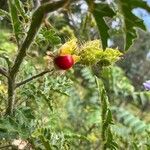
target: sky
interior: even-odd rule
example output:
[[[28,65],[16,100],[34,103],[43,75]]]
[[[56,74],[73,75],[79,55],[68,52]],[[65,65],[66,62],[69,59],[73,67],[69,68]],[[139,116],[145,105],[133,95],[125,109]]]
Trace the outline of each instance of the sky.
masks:
[[[148,30],[150,31],[150,13],[149,13],[146,11],[140,8],[136,9],[135,10],[134,8],[133,13],[137,15],[135,16],[137,16],[142,19],[143,19],[144,22]]]
[[[150,13],[149,13],[146,11],[142,9],[138,8],[139,9],[134,10],[134,13],[138,16],[143,19],[146,26],[149,31],[150,31]],[[150,0],[144,0],[147,1],[150,6]]]

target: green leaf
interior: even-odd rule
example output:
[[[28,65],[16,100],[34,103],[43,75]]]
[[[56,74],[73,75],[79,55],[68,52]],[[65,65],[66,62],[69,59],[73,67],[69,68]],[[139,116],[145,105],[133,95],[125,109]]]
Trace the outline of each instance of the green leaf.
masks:
[[[11,16],[12,24],[16,39],[18,44],[19,44],[19,36],[21,29],[21,23],[18,16],[18,12],[15,4],[13,0],[9,0],[9,8]]]
[[[42,135],[38,137],[40,138],[40,139],[43,144],[43,146],[44,146],[46,150],[51,150],[51,148],[52,150],[51,145],[46,138]]]
[[[8,12],[4,10],[0,9],[0,15],[1,17],[5,17],[10,20],[10,16]]]
[[[146,133],[146,129],[148,129],[148,123],[147,125],[144,121],[140,120],[140,118],[135,116],[130,112],[121,107],[113,107],[113,110],[116,115],[117,120],[119,121],[124,125],[133,130],[131,130],[131,131],[137,134],[144,134]]]
[[[9,117],[5,118],[1,118],[0,120],[0,141],[3,137],[2,135],[1,137],[1,134],[4,134],[6,139],[12,138],[13,137],[17,135],[18,135],[18,123],[17,125],[16,121]]]
[[[45,88],[46,86],[45,91],[50,90],[54,92],[56,92],[64,95],[69,96],[69,89],[72,85],[72,81],[68,79],[64,76],[65,77],[58,77],[50,76],[52,77],[47,77],[46,79],[45,86]]]
[[[93,13],[93,15],[97,24],[98,29],[100,34],[103,48],[104,50],[107,46],[107,41],[110,37],[109,32],[108,34],[109,28],[104,19],[104,17],[108,17],[113,18],[115,16],[115,12],[110,8],[108,4],[100,3],[101,4],[96,4],[94,5],[95,7],[92,13]]]
[[[85,136],[79,134],[71,133],[67,133],[63,135],[65,136],[64,137],[67,139],[79,139],[84,140],[89,142],[89,139]]]
[[[52,28],[53,29],[48,29],[45,27],[43,27],[40,31],[36,38],[35,43],[41,50],[47,49],[47,47],[54,47],[51,49],[55,49],[53,48],[61,43],[61,39],[58,35],[56,29]]]
[[[150,8],[147,4],[147,3],[141,0],[119,0],[118,3],[120,13],[123,15],[123,26],[124,26],[123,28],[125,36],[125,50],[128,50],[133,43],[134,39],[138,38],[137,37],[137,35],[135,27],[142,28],[140,29],[146,30],[146,28],[143,22],[144,21],[140,19],[133,14],[132,11],[134,8],[138,8],[139,7],[144,9],[148,11],[149,12],[150,12]]]
[[[112,150],[117,150],[118,149],[118,145],[113,138],[113,135],[110,128],[109,128],[107,132],[107,141],[105,145],[104,146],[106,149],[109,148]]]
[[[104,88],[104,86],[102,82],[99,78],[96,77],[96,81],[98,89],[99,95],[101,99],[102,114],[102,120],[104,121],[106,118],[108,107],[109,103],[108,102],[108,98],[106,94],[106,92]]]
[[[102,132],[101,136],[103,141],[103,149],[107,149],[108,148],[113,149],[117,149],[118,145],[117,144],[114,140],[113,135],[111,131],[111,125],[113,124],[112,115],[112,114],[109,108],[109,103],[108,99],[105,89],[103,82],[100,79],[96,78],[96,80],[100,96],[101,96],[101,103],[102,115],[101,113],[102,121]]]
[[[113,124],[112,114],[110,110],[111,109],[108,109],[106,119],[106,123],[109,124]]]
[[[27,16],[26,16],[24,8],[22,2],[19,0],[14,0],[17,10],[19,11],[21,15],[24,19],[26,21],[27,20]]]

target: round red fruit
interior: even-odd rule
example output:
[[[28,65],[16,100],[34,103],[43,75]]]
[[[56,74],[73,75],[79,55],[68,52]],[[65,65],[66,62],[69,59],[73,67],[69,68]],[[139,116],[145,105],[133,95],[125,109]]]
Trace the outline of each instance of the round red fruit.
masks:
[[[74,61],[72,55],[62,55],[64,56],[59,56],[55,57],[54,61],[56,66],[61,69],[64,70],[66,70],[70,68],[74,65]]]

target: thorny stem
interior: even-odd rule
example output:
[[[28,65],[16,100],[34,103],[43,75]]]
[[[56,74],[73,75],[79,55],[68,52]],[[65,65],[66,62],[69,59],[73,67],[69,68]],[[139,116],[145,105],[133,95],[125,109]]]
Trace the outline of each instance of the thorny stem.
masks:
[[[36,10],[33,14],[30,27],[26,37],[19,50],[13,65],[10,69],[9,71],[8,82],[8,105],[6,111],[6,115],[11,115],[13,111],[14,107],[15,97],[15,80],[18,72],[25,56],[26,56],[26,52],[30,47],[36,35],[40,28],[45,14],[56,10],[60,8],[69,1],[67,0],[60,0],[62,1],[50,2],[45,3],[36,9]]]
[[[9,76],[8,79],[8,103],[6,111],[6,115],[11,115],[13,111],[15,100],[15,78],[11,78],[11,76]]]
[[[15,88],[17,88],[33,80],[46,74],[53,71],[54,70],[46,70],[42,72],[27,79],[16,84]]]

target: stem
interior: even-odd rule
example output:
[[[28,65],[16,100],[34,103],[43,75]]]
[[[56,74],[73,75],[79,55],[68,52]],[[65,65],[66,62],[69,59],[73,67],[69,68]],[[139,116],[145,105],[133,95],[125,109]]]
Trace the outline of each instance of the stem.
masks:
[[[33,80],[46,74],[47,73],[51,72],[53,70],[46,70],[38,74],[27,79],[18,83],[17,83],[15,88],[17,88]]]
[[[13,109],[14,109],[15,97],[15,78],[13,78],[9,77],[8,80],[8,103],[6,111],[6,115],[12,115]]]
[[[12,147],[12,145],[4,145],[6,146],[1,146],[0,149],[4,149],[10,147]]]

